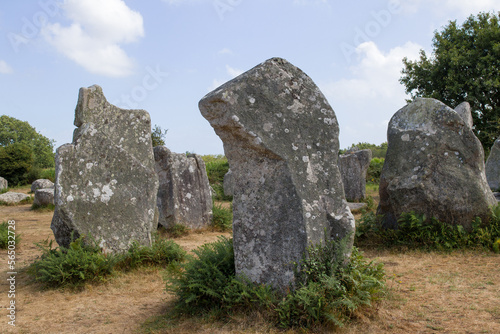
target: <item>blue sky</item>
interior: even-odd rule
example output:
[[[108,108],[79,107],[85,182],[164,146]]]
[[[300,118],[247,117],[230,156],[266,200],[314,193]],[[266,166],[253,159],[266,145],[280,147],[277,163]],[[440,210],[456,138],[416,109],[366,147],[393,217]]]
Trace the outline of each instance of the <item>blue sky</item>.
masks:
[[[394,113],[406,104],[404,89],[398,82],[403,58],[416,59],[421,48],[430,53],[433,33],[453,19],[461,24],[470,14],[500,9],[500,0],[368,0],[350,1],[316,0],[25,0],[3,2],[0,12],[0,92],[1,113],[26,121],[47,137],[56,140],[56,147],[72,141],[74,113],[79,88],[99,84],[108,100],[119,107],[145,109],[151,114],[152,122],[169,131],[166,137],[167,147],[176,152],[194,152],[200,154],[223,154],[222,143],[198,109],[198,101],[209,91],[271,57],[283,57],[307,73],[323,91],[336,113],[340,126],[340,147],[344,148],[358,142],[383,143],[386,139],[387,123]]]

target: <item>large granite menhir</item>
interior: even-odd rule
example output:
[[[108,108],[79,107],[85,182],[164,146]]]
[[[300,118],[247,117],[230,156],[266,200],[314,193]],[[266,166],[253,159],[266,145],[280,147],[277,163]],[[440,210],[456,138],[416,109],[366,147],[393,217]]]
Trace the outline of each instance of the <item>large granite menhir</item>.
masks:
[[[56,152],[55,211],[51,226],[58,244],[67,248],[71,241],[71,232],[74,238],[89,235],[99,241],[102,249],[106,252],[122,252],[127,250],[134,240],[143,245],[151,245],[151,234],[157,227],[155,220],[156,198],[158,187],[158,178],[154,170],[154,161],[151,137],[151,123],[149,114],[143,110],[122,110],[107,102],[100,87],[95,85],[88,88],[81,88],[75,113],[75,129],[72,144],[66,144],[58,148]]]
[[[500,191],[500,137],[494,143],[493,147],[491,149],[490,154],[487,160],[485,168],[486,172],[486,177],[489,185],[492,190],[496,191]]]
[[[167,228],[177,225],[182,225],[193,229],[197,229],[208,226],[211,222],[212,216],[212,200],[210,186],[207,175],[205,164],[201,157],[195,154],[188,155],[171,152],[168,148],[161,146],[154,147],[155,169],[159,177],[159,187],[157,200],[157,204],[159,211],[159,224]]]
[[[264,62],[206,95],[199,104],[202,115],[207,119],[223,142],[225,153],[229,161],[233,178],[233,231],[236,273],[244,275],[254,282],[268,284],[284,290],[295,282],[293,262],[300,262],[308,245],[321,243],[326,239],[346,237],[354,232],[354,220],[345,200],[338,164],[339,128],[335,114],[320,90],[304,72],[283,59],[274,58]]]
[[[345,154],[339,156],[339,167],[341,172],[345,195],[348,201],[358,201],[364,199],[366,195],[366,177],[372,156],[372,151],[368,148],[363,150],[356,150],[350,151]]]
[[[384,226],[391,228],[397,227],[397,220],[402,213],[414,211],[418,214],[425,214],[427,218],[435,217],[441,221],[455,225],[459,224],[468,230],[475,216],[482,218],[485,223],[490,212],[490,206],[495,205],[496,201],[486,181],[483,149],[481,143],[473,133],[470,110],[467,105],[461,104],[457,112],[436,99],[417,98],[414,102],[397,111],[390,121],[388,129],[388,149],[381,175],[380,188],[380,201],[378,213],[384,215]]]

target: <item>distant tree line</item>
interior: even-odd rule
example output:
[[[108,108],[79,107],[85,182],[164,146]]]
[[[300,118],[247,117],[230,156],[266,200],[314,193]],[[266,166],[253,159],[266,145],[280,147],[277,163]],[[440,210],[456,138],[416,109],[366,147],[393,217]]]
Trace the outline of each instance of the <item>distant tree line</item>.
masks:
[[[42,169],[47,168],[53,168],[55,163],[54,144],[54,140],[51,140],[44,136],[28,123],[2,114],[0,117],[0,175],[8,180],[10,186],[29,182],[39,174]]]
[[[372,158],[385,158],[385,157],[387,150],[388,144],[389,143],[385,142],[379,145],[372,144],[364,142],[359,142],[361,143],[353,144],[345,149],[341,149],[339,153],[344,154],[348,151],[355,147],[359,149],[360,150],[366,149],[370,149],[372,152]]]

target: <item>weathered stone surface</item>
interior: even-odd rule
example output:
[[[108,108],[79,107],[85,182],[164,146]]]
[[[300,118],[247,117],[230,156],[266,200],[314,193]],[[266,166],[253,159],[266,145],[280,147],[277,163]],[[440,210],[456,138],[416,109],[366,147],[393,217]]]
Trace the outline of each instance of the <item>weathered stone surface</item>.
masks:
[[[244,275],[254,282],[269,284],[283,289],[294,282],[293,263],[300,261],[307,247],[333,237],[343,237],[354,231],[354,220],[345,200],[338,164],[338,123],[334,112],[319,89],[307,75],[284,59],[274,58],[259,65],[208,94],[199,103],[201,113],[210,123],[224,143],[224,150],[230,164],[233,178],[233,231],[236,272]]]
[[[231,170],[229,169],[227,173],[224,176],[223,183],[223,187],[224,195],[229,196],[233,196],[233,179]]]
[[[4,202],[10,204],[16,204],[30,197],[31,196],[22,193],[8,192],[7,193],[1,194],[0,195],[0,202]]]
[[[367,206],[367,203],[358,203],[348,202],[349,209],[352,211],[357,210],[359,210]]]
[[[471,129],[472,129],[473,125],[473,121],[471,109],[470,104],[467,102],[463,102],[455,108],[455,110],[461,117],[464,121],[466,126]]]
[[[190,155],[174,153],[165,147],[161,146],[154,147],[155,167],[156,173],[158,174],[160,183],[158,192],[157,203],[159,211],[159,223],[167,228],[177,224],[186,226],[193,229],[204,227],[210,224],[212,217],[212,202],[210,186],[207,175],[205,164],[201,157],[195,154]]]
[[[353,151],[343,155],[340,155],[339,160],[339,166],[341,174],[346,198],[350,201],[358,201],[365,198],[366,194],[366,175],[372,156],[371,150],[365,149],[366,150]]]
[[[158,187],[158,178],[154,170],[154,159],[151,140],[151,121],[148,113],[143,110],[125,110],[117,108],[107,102],[100,87],[95,85],[88,88],[81,88],[75,113],[75,129],[72,144],[66,144],[58,148],[56,154],[55,211],[51,226],[58,244],[65,247],[69,247],[71,231],[75,237],[90,234],[99,241],[102,249],[107,252],[119,252],[127,250],[134,240],[144,245],[151,245],[151,233],[158,227],[155,221],[156,198]]]
[[[380,204],[377,212],[384,215],[384,223],[386,227],[396,227],[398,217],[404,212],[414,211],[419,214],[424,214],[429,218],[433,216],[444,222],[461,225],[469,229],[475,216],[480,216],[485,222],[490,211],[489,207],[497,203],[486,181],[484,162],[484,154],[481,144],[472,131],[468,123],[456,112],[439,101],[432,99],[418,98],[412,103],[399,110],[391,119],[388,130],[388,149],[380,181]]]
[[[7,189],[8,187],[8,182],[5,178],[1,177],[0,178],[0,190],[3,189]]]
[[[38,189],[41,189],[54,188],[54,183],[47,179],[39,179],[35,181],[34,181],[31,186],[31,191],[34,192]]]
[[[39,206],[47,206],[50,204],[54,204],[54,195],[55,189],[53,188],[46,188],[42,189],[36,189],[35,191],[34,200],[33,204]]]
[[[486,165],[486,176],[489,186],[492,190],[496,191],[500,190],[500,138],[498,138],[491,149],[490,154],[487,160]]]

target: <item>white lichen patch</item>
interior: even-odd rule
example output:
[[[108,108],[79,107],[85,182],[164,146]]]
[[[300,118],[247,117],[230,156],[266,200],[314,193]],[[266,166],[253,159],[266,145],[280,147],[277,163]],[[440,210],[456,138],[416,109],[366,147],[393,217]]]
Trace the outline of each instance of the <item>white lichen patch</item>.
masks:
[[[336,124],[336,120],[332,118],[324,118],[323,121],[325,124],[330,125],[334,125]]]
[[[113,194],[114,194],[113,191],[109,185],[105,185],[104,187],[103,185],[101,197],[101,202],[105,203],[106,204],[109,202]]]
[[[250,96],[249,98],[249,102],[252,104],[254,104],[256,100],[254,100],[256,99]]]
[[[86,169],[90,169],[89,170],[95,165],[92,163],[87,163],[86,165]]]
[[[186,196],[186,198],[191,199],[193,197],[191,193],[187,193]]]
[[[263,126],[264,131],[268,132],[272,130],[273,127],[272,123],[265,123]]]
[[[405,133],[407,134],[403,134],[401,137],[401,140],[405,142],[406,142],[410,141],[410,137],[409,134]]]
[[[291,112],[298,114],[296,113],[302,114],[304,111],[304,106],[298,99],[294,99],[294,100],[293,104],[287,107],[287,109],[293,111]]]

